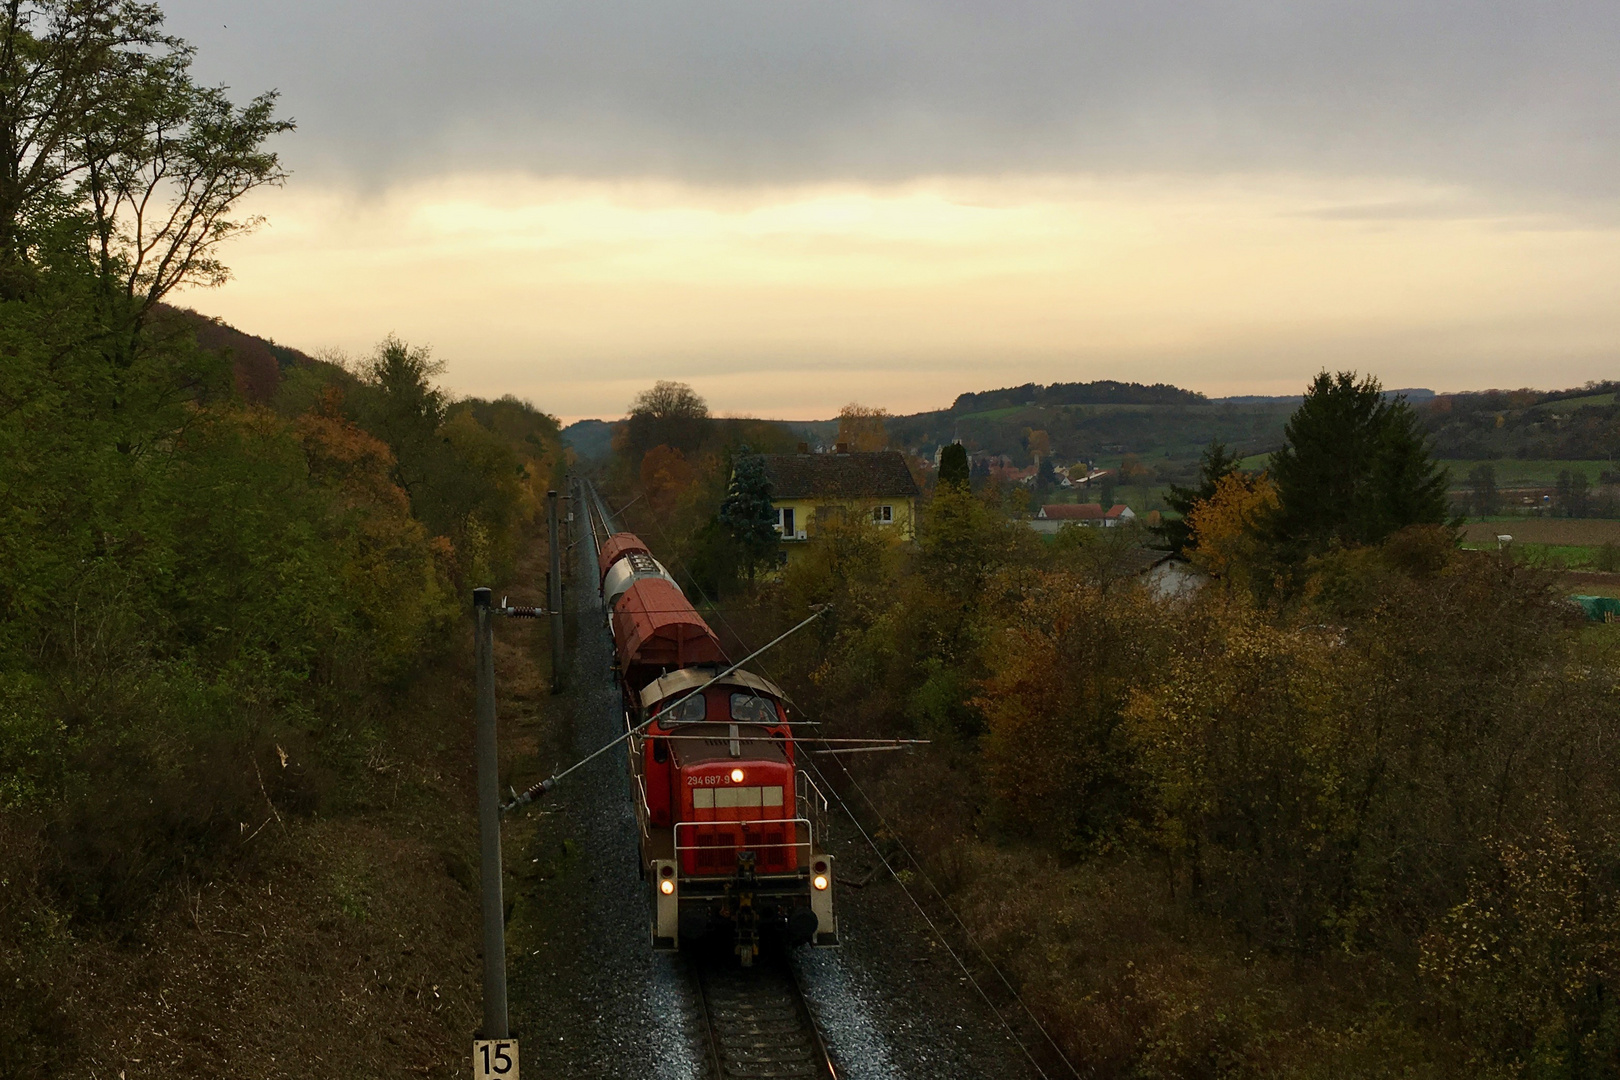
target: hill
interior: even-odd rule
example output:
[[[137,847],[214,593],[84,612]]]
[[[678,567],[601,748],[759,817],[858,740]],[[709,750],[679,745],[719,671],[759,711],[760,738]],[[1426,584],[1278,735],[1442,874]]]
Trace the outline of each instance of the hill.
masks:
[[[198,344],[209,351],[228,357],[232,363],[237,391],[249,402],[259,405],[269,405],[280,388],[287,372],[296,368],[326,368],[338,370],[337,366],[315,358],[297,349],[279,344],[273,340],[240,331],[217,317],[208,316],[191,309],[159,305],[159,318],[175,320],[193,330]]]
[[[1620,405],[1615,404],[1620,382],[1611,381],[1558,391],[1500,390],[1442,395],[1427,404],[1422,411],[1439,457],[1466,460],[1525,459],[1538,460],[1615,460],[1620,457]]]
[[[1195,405],[1208,403],[1205,395],[1166,384],[1148,385],[1105,380],[1083,383],[1025,384],[1018,387],[959,395],[949,410],[953,413],[975,413],[1012,407],[1123,404],[1148,405]]]
[[[585,461],[604,459],[610,454],[614,424],[600,419],[585,419],[568,425],[561,430],[561,439],[573,449],[578,460]]]

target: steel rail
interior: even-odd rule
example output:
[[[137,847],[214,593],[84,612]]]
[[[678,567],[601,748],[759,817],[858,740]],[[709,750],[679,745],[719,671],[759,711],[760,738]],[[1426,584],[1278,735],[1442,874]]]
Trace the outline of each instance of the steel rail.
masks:
[[[698,1009],[709,1065],[715,1080],[838,1080],[839,1074],[796,975],[785,956],[773,956],[766,962],[747,969],[735,967],[729,957],[710,959],[694,957],[687,967]]]

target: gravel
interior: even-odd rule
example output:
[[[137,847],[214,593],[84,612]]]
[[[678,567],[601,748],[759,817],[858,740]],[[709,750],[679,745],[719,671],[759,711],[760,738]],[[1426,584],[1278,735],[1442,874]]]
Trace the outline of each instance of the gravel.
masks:
[[[858,866],[879,865],[878,874],[864,888],[840,887],[837,896],[842,947],[836,950],[799,950],[795,958],[801,981],[834,1059],[852,1080],[870,1077],[1026,1078],[1040,1076],[943,945],[936,940],[897,882],[887,876],[848,819],[830,844],[844,875]]]
[[[644,885],[637,864],[637,833],[623,753],[616,748],[564,779],[544,811],[527,865],[540,869],[523,882],[526,915],[543,939],[531,943],[527,954],[512,958],[512,1010],[522,1043],[525,1070],[551,1077],[657,1077],[661,1080],[697,1080],[706,1071],[689,1038],[689,1017],[695,1010],[677,959],[650,950]],[[573,578],[575,653],[569,692],[573,740],[553,749],[577,761],[622,733],[618,694],[612,682],[610,647],[596,590],[595,557],[588,542],[575,545],[579,560]]]

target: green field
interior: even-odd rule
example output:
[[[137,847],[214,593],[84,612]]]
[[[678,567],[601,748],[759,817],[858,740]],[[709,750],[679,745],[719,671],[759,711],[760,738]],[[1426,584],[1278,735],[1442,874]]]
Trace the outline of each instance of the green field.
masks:
[[[1449,459],[1439,463],[1449,469],[1452,489],[1467,489],[1468,475],[1478,464],[1494,465],[1497,486],[1501,488],[1524,487],[1553,487],[1560,471],[1584,471],[1589,483],[1595,486],[1603,472],[1620,472],[1620,462],[1609,460],[1569,460],[1504,458],[1490,461]],[[1241,468],[1251,470],[1266,468],[1270,454],[1259,454],[1242,459]]]
[[[1605,556],[1604,545],[1620,545],[1620,521],[1592,519],[1545,518],[1498,518],[1485,521],[1473,521],[1464,526],[1464,547],[1480,550],[1496,550],[1499,546],[1495,538],[1499,534],[1513,535],[1512,548],[1516,559],[1527,564],[1555,568],[1613,571],[1620,568],[1611,564],[1614,557],[1613,550]]]
[[[1610,460],[1559,460],[1503,458],[1487,462],[1463,460],[1446,460],[1441,463],[1450,470],[1452,489],[1467,488],[1467,476],[1477,465],[1488,464],[1495,466],[1497,488],[1528,487],[1553,487],[1560,471],[1584,472],[1589,483],[1595,486],[1603,472],[1620,472],[1620,463]]]
[[[1538,410],[1544,410],[1559,413],[1566,413],[1582,407],[1591,406],[1605,406],[1614,404],[1616,395],[1612,392],[1576,398],[1562,399],[1543,403],[1534,407]]]
[[[1550,569],[1596,570],[1601,568],[1600,559],[1601,548],[1592,546],[1539,544],[1535,543],[1521,543],[1515,540],[1512,546],[1515,561],[1524,565]],[[1497,550],[1498,546],[1494,541],[1488,542],[1465,541],[1462,547],[1475,550]]]

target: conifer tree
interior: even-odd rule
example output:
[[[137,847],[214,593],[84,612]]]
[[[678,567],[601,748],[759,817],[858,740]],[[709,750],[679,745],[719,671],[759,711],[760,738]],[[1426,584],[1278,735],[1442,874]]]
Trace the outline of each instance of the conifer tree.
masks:
[[[1417,415],[1403,398],[1387,399],[1378,381],[1370,376],[1358,381],[1354,372],[1320,373],[1285,428],[1286,445],[1271,458],[1270,473],[1279,491],[1280,507],[1269,527],[1283,554],[1301,556],[1330,547],[1375,544],[1409,524],[1443,524],[1447,518],[1446,489],[1449,475],[1433,461]]]
[[[720,507],[719,520],[729,531],[737,547],[742,564],[751,582],[758,567],[768,564],[777,547],[779,538],[775,528],[776,516],[772,500],[772,485],[762,456],[750,453],[745,446],[736,460],[728,492]]]
[[[959,443],[952,443],[942,449],[939,466],[938,482],[941,487],[952,485],[967,487],[970,482],[970,466],[966,449]]]

